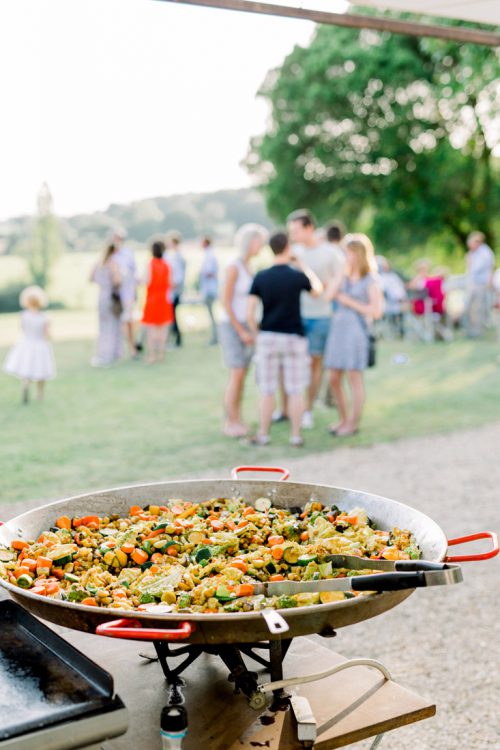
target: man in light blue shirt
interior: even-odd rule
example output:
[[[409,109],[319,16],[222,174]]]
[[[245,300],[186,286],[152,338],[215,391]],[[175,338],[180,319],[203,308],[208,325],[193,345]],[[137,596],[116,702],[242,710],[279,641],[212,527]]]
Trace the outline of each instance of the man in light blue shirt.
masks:
[[[218,262],[213,248],[211,239],[205,236],[202,241],[202,246],[204,255],[200,271],[199,282],[200,291],[211,321],[211,337],[209,345],[216,345],[218,341],[217,331],[217,327],[213,311],[213,305],[218,296]]]

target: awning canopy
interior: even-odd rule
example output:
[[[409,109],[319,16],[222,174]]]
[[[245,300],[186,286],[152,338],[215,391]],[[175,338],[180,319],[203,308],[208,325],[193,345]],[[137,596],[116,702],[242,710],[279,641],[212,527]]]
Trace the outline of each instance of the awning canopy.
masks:
[[[361,0],[360,4],[383,10],[389,9],[418,14],[464,20],[500,26],[500,0]],[[350,0],[351,4],[357,4]]]
[[[316,23],[358,28],[368,28],[417,36],[430,36],[464,42],[469,42],[496,47],[500,47],[500,33],[462,26],[454,26],[403,19],[390,18],[384,15],[366,15],[337,12],[316,9],[316,2],[307,2],[307,8],[282,3],[287,0],[277,0],[277,2],[261,2],[257,0],[162,0],[165,2],[199,6],[309,20]],[[491,16],[487,21],[493,24],[493,19],[500,11],[493,7],[500,4],[500,0],[426,0],[360,0],[364,3],[382,9],[390,8],[422,13],[425,6],[429,13],[435,14],[436,9],[429,10],[433,1],[446,17],[451,17],[445,6],[452,3],[456,14],[452,17],[465,19],[467,16],[459,15],[461,6],[470,6],[471,14],[476,6],[491,6]]]

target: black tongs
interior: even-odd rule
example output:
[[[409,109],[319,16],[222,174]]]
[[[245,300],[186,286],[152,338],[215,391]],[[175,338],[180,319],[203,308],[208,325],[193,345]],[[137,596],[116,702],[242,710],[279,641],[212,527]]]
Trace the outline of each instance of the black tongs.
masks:
[[[324,561],[331,561],[335,566],[354,569],[370,568],[387,572],[305,581],[283,581],[254,584],[254,593],[268,596],[331,591],[348,591],[359,592],[364,591],[377,592],[403,590],[431,586],[456,584],[463,580],[462,571],[460,565],[419,560],[403,560],[394,562],[369,560],[339,555],[325,557]]]

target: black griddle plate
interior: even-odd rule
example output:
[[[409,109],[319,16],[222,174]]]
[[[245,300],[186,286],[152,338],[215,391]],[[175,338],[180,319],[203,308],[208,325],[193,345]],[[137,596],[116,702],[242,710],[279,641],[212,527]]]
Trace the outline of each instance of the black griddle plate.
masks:
[[[0,740],[17,736],[104,708],[113,700],[113,681],[111,675],[97,665],[17,604],[11,601],[0,601]]]

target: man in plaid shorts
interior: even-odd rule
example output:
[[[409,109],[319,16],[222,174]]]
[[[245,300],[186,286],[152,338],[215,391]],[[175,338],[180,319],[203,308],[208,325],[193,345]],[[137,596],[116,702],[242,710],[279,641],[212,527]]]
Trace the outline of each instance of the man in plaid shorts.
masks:
[[[248,324],[257,337],[256,344],[256,369],[257,383],[261,394],[259,432],[251,441],[259,445],[267,445],[270,441],[269,434],[276,392],[282,371],[284,388],[288,398],[288,408],[291,425],[290,445],[298,447],[304,445],[300,431],[304,405],[304,392],[309,382],[310,365],[307,340],[304,333],[300,310],[301,291],[308,291],[314,296],[320,296],[323,290],[322,284],[314,273],[292,258],[292,253],[286,232],[276,232],[270,239],[270,246],[275,256],[274,264],[270,268],[257,273],[252,284],[248,306]],[[259,299],[262,303],[263,314],[259,329],[254,319]],[[293,259],[298,268],[290,267]]]

